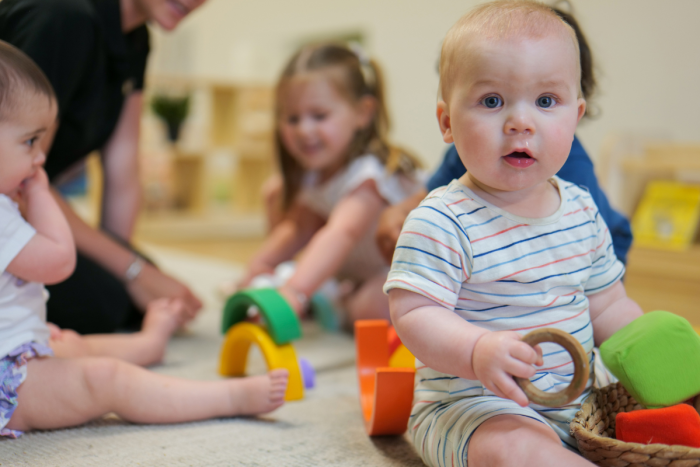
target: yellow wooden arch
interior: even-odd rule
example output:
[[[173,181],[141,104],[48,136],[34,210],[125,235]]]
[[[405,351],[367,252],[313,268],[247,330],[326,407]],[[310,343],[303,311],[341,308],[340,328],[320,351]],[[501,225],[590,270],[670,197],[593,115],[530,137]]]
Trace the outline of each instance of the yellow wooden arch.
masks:
[[[288,386],[285,395],[285,400],[289,401],[302,399],[304,394],[304,386],[302,376],[293,346],[289,344],[277,345],[262,327],[252,323],[244,322],[232,326],[226,333],[222,347],[220,358],[219,373],[225,376],[245,376],[247,357],[251,344],[257,344],[265,359],[268,369],[286,368],[289,372]]]

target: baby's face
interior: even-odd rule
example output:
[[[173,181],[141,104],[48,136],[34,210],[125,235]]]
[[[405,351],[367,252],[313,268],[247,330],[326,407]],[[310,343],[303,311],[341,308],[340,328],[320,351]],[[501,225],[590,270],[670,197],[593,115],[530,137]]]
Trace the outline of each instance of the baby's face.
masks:
[[[577,124],[585,109],[585,100],[578,98],[579,80],[576,49],[570,39],[562,34],[551,34],[542,38],[475,39],[459,58],[463,63],[458,70],[446,100],[438,103],[438,117],[445,142],[454,143],[471,179],[484,188],[499,191],[516,191],[533,187],[547,180],[559,171],[569,154]]]
[[[17,97],[21,103],[15,108],[8,112],[0,122],[0,193],[12,197],[17,193],[23,181],[33,176],[46,160],[46,155],[43,148],[50,129],[56,120],[57,108],[56,104],[46,96],[27,91],[25,96]]]

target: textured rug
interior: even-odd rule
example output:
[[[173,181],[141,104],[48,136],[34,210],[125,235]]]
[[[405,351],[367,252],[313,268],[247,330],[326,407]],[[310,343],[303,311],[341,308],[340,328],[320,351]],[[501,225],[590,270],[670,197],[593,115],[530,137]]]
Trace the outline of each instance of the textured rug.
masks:
[[[316,387],[306,393],[304,400],[290,403],[265,417],[221,419],[177,425],[133,425],[111,416],[71,429],[29,433],[17,440],[0,440],[0,466],[7,466],[263,466],[419,466],[423,464],[405,437],[386,437],[370,439],[364,432],[360,411],[354,363],[354,347],[350,335],[323,333],[313,322],[304,325],[304,338],[294,344],[297,354],[308,359],[317,372]],[[152,370],[167,374],[194,379],[217,379],[218,354],[222,338],[219,332],[222,301],[215,291],[218,283],[238,277],[242,271],[237,265],[150,246],[147,251],[163,268],[190,285],[205,303],[204,310],[186,332],[172,339],[164,363]],[[264,363],[259,353],[251,352],[248,365],[252,374],[264,372]]]

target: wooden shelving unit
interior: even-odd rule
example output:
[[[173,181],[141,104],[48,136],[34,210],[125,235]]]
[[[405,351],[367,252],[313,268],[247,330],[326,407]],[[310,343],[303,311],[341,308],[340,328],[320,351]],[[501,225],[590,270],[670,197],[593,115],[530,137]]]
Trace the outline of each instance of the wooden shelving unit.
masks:
[[[262,235],[265,231],[263,207],[259,189],[263,183],[275,170],[273,143],[273,89],[268,85],[252,83],[241,83],[197,77],[150,75],[147,79],[142,134],[143,186],[163,185],[156,192],[165,198],[146,202],[147,208],[137,228],[139,235],[200,239],[216,237],[233,238],[240,236]],[[152,113],[148,104],[152,96],[160,93],[191,96],[191,111],[183,127],[181,140],[174,144],[165,141],[163,125]]]
[[[600,179],[614,206],[631,217],[647,183],[652,180],[676,180],[700,184],[700,143],[684,144],[669,141],[647,140],[641,137],[609,139],[601,155]],[[696,328],[700,329],[700,245],[696,236],[695,242],[685,251],[678,251],[633,247],[629,254],[625,284],[629,296],[639,303],[644,311],[663,310],[674,312],[688,319]]]

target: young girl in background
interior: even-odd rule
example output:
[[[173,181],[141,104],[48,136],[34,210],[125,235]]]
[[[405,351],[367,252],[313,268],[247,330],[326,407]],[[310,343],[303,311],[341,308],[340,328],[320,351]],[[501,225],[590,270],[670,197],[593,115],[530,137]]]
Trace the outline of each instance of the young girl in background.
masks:
[[[241,285],[246,286],[258,275],[272,272],[277,265],[292,258],[304,248],[293,275],[278,289],[298,313],[303,312],[312,294],[327,280],[334,277],[347,280],[351,286],[341,301],[348,321],[366,318],[388,318],[388,301],[381,289],[388,271],[373,238],[376,224],[383,209],[402,200],[420,188],[414,158],[387,143],[389,122],[380,70],[374,62],[345,46],[328,44],[305,47],[295,54],[285,68],[277,86],[276,123],[276,141],[282,178],[277,186],[268,187],[266,203],[272,230],[264,245],[249,264],[247,274]]]

